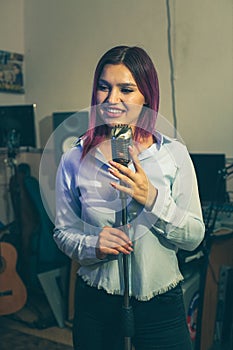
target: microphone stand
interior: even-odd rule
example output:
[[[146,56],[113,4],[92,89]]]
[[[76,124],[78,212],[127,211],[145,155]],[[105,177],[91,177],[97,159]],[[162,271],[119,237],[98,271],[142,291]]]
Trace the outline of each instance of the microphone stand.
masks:
[[[132,348],[131,338],[134,334],[134,324],[133,309],[131,305],[130,306],[129,287],[129,255],[123,254],[123,258],[124,288],[124,293],[122,311],[122,326],[124,334],[124,350],[131,350]],[[127,209],[127,195],[123,192],[121,190],[120,195],[122,206],[121,218],[125,233],[128,235],[127,216],[128,216]]]
[[[123,263],[124,293],[122,311],[122,327],[124,338],[124,350],[131,350],[132,348],[131,339],[134,334],[134,325],[133,310],[130,304],[129,289],[129,257],[127,254],[123,254]],[[127,167],[130,159],[128,148],[132,141],[132,129],[127,125],[124,124],[120,125],[116,125],[112,130],[112,159],[118,163],[122,165]],[[121,223],[127,236],[129,236],[128,231],[128,227],[127,198],[127,194],[120,190],[120,196],[122,208],[121,213]],[[124,185],[121,180],[119,184]]]

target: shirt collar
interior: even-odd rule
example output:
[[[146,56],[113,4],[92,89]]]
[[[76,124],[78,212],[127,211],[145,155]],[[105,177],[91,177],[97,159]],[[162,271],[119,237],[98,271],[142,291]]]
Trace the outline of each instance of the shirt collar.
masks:
[[[163,133],[162,135],[159,131],[155,131],[155,134],[154,134],[156,141],[156,148],[159,150],[161,147],[163,143],[164,139]]]

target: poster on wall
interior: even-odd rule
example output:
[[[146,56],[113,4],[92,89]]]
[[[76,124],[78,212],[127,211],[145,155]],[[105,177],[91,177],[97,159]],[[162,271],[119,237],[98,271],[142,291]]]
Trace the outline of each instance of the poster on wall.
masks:
[[[24,88],[23,71],[23,55],[18,53],[14,53],[0,50],[0,92],[19,93],[23,93],[25,92]]]

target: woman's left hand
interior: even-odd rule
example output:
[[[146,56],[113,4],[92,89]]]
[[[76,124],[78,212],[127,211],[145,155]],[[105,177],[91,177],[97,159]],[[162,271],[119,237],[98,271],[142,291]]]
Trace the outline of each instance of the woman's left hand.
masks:
[[[152,208],[157,197],[158,190],[152,185],[144,171],[142,167],[138,158],[136,148],[130,146],[129,151],[134,165],[135,173],[127,167],[118,163],[113,161],[108,161],[112,167],[108,169],[110,173],[120,180],[120,183],[113,182],[109,183],[116,189],[125,193],[129,195],[133,198],[139,203],[145,206],[146,209],[149,210]]]

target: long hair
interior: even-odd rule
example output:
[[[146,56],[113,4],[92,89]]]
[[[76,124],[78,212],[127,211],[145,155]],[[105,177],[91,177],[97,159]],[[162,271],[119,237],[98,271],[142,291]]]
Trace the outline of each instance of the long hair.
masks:
[[[92,107],[90,115],[89,128],[85,135],[84,141],[83,158],[91,148],[97,145],[108,135],[110,130],[108,126],[100,122],[98,115],[96,112],[98,83],[102,72],[105,65],[110,64],[116,65],[119,64],[124,64],[129,70],[134,78],[138,88],[142,95],[143,95],[146,102],[146,106],[149,109],[154,111],[154,113],[141,113],[137,121],[136,129],[134,134],[134,138],[137,142],[140,138],[145,138],[149,135],[148,130],[150,130],[152,125],[155,125],[156,120],[159,107],[159,86],[157,73],[151,59],[144,49],[136,46],[131,47],[127,46],[116,46],[105,53],[100,59],[96,67],[93,84],[91,104]]]

